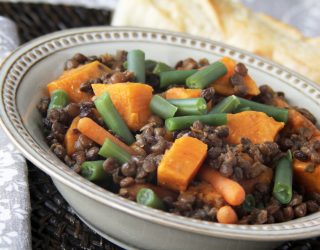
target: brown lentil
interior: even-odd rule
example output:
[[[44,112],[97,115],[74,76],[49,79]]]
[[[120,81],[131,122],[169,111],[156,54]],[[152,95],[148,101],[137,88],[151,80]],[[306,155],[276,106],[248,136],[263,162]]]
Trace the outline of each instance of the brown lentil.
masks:
[[[155,115],[151,115],[149,119],[148,118],[148,123],[150,123],[154,124],[154,126],[160,127],[164,125],[163,120],[159,117]]]
[[[208,102],[210,101],[214,98],[215,94],[215,91],[213,87],[208,87],[210,88],[203,89],[201,92],[201,97],[205,99],[207,103]]]
[[[310,199],[314,200],[320,207],[320,193],[312,192],[310,193],[309,194]]]
[[[110,157],[111,158],[107,158],[103,163],[103,168],[106,173],[111,174],[117,169],[120,167],[118,163],[114,158]]]
[[[79,174],[81,172],[81,168],[80,165],[76,164],[74,164],[71,168],[73,171]]]
[[[302,195],[295,193],[294,192],[292,199],[288,205],[291,206],[296,206],[301,204],[303,200]]]
[[[250,179],[254,178],[258,176],[263,172],[266,167],[266,166],[259,162],[255,162],[254,164],[250,165],[249,164],[249,168],[245,168],[244,171],[246,178]]]
[[[229,136],[229,129],[227,125],[221,125],[223,126],[219,126],[215,128],[214,133],[220,138],[225,138]]]
[[[97,160],[98,156],[99,148],[100,147],[94,146],[90,148],[86,151],[86,159],[89,160]]]
[[[80,116],[81,118],[86,117],[90,117],[91,119],[94,115],[93,110],[94,105],[93,102],[88,101],[86,102],[81,102],[80,105]]]
[[[76,161],[76,164],[80,165],[84,162],[86,161],[86,156],[84,151],[76,151],[76,152],[72,154],[72,159]]]
[[[306,202],[307,209],[308,213],[313,213],[319,211],[319,206],[316,201],[310,200]]]
[[[308,161],[309,158],[308,155],[303,152],[299,150],[297,150],[293,152],[293,154],[294,158],[295,158],[301,161],[305,161],[304,162]]]
[[[167,144],[165,139],[163,137],[159,137],[158,141],[153,145],[150,147],[150,151],[153,153],[158,154],[163,154],[166,149],[166,144]]]
[[[70,59],[66,61],[64,68],[66,70],[70,70],[76,68],[80,65],[78,61],[74,59]]]
[[[294,217],[294,211],[292,207],[288,206],[288,207],[283,208],[283,217],[284,221],[288,221],[293,219]]]
[[[250,217],[250,222],[253,224],[263,224],[267,222],[268,218],[268,214],[267,210],[261,209],[254,209],[251,214]]]
[[[92,88],[91,83],[92,82],[88,81],[83,83],[80,85],[80,91],[83,92],[90,94],[93,94],[94,93]]]
[[[237,74],[234,74],[234,75],[230,77],[229,81],[231,85],[235,87],[235,86],[244,85],[244,81],[243,77],[239,74],[235,73]]]
[[[273,215],[276,222],[284,222],[285,220],[283,212],[280,208],[279,210],[276,211]]]
[[[65,155],[64,159],[63,159],[66,164],[70,167],[74,165],[75,163],[74,159],[73,161],[72,159],[69,155]]]
[[[248,70],[244,64],[242,63],[237,63],[235,67],[235,72],[242,76],[246,76],[248,72]]]
[[[45,117],[47,115],[47,111],[49,106],[50,100],[51,99],[47,97],[43,97],[43,99],[42,97],[37,105],[37,108],[43,117]]]
[[[186,59],[178,62],[175,67],[178,70],[188,70],[195,69],[199,68],[199,66],[197,62],[193,59],[192,58],[188,58]]]
[[[134,162],[132,161],[125,163],[121,165],[121,172],[124,176],[129,177],[134,177],[136,174],[136,166]]]
[[[53,143],[55,144],[52,144],[50,148],[57,157],[63,160],[66,155],[66,151],[64,147],[62,147],[64,146],[58,143]]]
[[[64,106],[64,111],[66,112],[69,117],[73,118],[79,115],[80,113],[80,108],[78,104],[76,103],[69,103],[65,108]]]
[[[297,218],[298,218],[302,217],[306,215],[307,209],[306,203],[302,203],[294,207],[294,213]]]
[[[120,187],[122,188],[132,186],[135,182],[135,180],[131,177],[126,177],[120,181]]]
[[[269,202],[268,206],[266,207],[268,214],[272,215],[276,213],[281,207],[280,203],[274,198],[272,197]]]
[[[142,167],[139,167],[137,170],[136,179],[145,179],[143,178],[147,177],[148,174],[147,173]]]

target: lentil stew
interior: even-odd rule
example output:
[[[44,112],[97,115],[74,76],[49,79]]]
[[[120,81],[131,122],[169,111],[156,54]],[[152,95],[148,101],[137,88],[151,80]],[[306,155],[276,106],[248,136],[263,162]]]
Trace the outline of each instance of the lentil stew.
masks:
[[[316,119],[306,108],[292,106],[286,101],[284,93],[275,91],[266,85],[258,87],[244,64],[236,62],[230,58],[223,58],[211,64],[208,59],[195,60],[191,58],[179,61],[175,66],[152,60],[146,60],[144,52],[140,50],[120,51],[115,55],[87,56],[78,53],[65,63],[65,70],[59,78],[48,84],[49,95],[42,98],[37,106],[43,118],[43,131],[52,152],[72,169],[87,179],[121,196],[149,207],[192,218],[223,223],[246,224],[260,224],[284,222],[320,211],[320,132],[316,126]]]

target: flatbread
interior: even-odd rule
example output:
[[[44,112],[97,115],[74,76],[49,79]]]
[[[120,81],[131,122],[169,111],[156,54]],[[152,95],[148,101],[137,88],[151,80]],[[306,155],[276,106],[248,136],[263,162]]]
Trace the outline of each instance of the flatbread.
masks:
[[[248,9],[236,0],[125,0],[120,0],[115,12],[112,24],[116,26],[135,26],[156,28],[189,33],[219,41],[244,49],[273,60],[281,64],[298,72],[316,82],[320,84],[320,70],[318,69],[320,65],[320,38],[306,38],[296,29],[290,26],[261,13],[256,13]]]

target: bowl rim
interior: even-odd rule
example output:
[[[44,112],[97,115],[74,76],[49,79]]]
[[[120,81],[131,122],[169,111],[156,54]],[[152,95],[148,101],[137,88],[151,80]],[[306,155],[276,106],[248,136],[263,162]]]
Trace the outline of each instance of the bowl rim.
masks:
[[[244,50],[222,43],[203,38],[182,33],[147,28],[98,26],[100,27],[91,27],[70,29],[56,32],[40,37],[25,44],[17,48],[10,56],[5,59],[0,68],[0,82],[1,102],[0,109],[1,113],[0,120],[0,124],[8,136],[15,145],[24,155],[28,159],[49,175],[60,182],[100,203],[147,221],[180,230],[202,235],[212,236],[222,238],[261,241],[278,241],[305,238],[307,232],[309,237],[320,235],[320,212],[315,213],[302,218],[287,222],[274,224],[260,225],[226,225],[218,223],[197,220],[180,216],[149,208],[144,207],[136,203],[118,196],[95,185],[76,174],[70,173],[65,165],[58,160],[51,162],[44,156],[39,155],[18,133],[18,128],[12,124],[12,120],[8,113],[13,114],[6,108],[8,103],[4,100],[8,98],[4,88],[8,85],[7,81],[15,62],[25,54],[45,43],[59,40],[69,36],[100,34],[110,34],[99,42],[117,41],[117,37],[112,36],[115,34],[130,34],[129,38],[121,37],[128,42],[150,40],[156,42],[172,45],[176,45],[177,40],[182,41],[178,46],[197,49],[191,45],[194,43],[201,49],[202,44],[213,46],[213,48],[235,53],[243,56],[239,61],[249,60],[245,63],[256,68],[260,63],[264,67],[272,67],[272,76],[279,75],[284,82],[287,77],[297,79],[299,84],[314,90],[313,94],[318,96],[313,99],[316,104],[320,106],[320,87],[305,77],[285,67],[264,58],[262,58]],[[14,92],[14,100],[9,100],[12,105],[16,106],[16,96]],[[43,57],[39,56],[40,60],[30,64],[27,68],[31,67],[35,64],[40,62]],[[18,82],[15,91],[17,92],[23,77]],[[66,169],[66,171],[61,171],[54,163]],[[163,39],[163,37],[174,37],[176,40]],[[63,45],[61,49],[68,49],[68,45]],[[304,94],[310,97],[311,94],[305,91]],[[266,69],[259,69],[267,74]],[[143,34],[148,34],[146,39]],[[27,131],[23,126],[21,129]],[[20,116],[16,119],[21,120]],[[83,44],[75,44],[78,46]]]

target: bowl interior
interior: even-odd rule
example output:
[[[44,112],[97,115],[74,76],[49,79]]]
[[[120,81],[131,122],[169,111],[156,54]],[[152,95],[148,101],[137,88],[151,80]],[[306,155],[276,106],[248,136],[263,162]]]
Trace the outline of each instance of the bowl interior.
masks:
[[[320,217],[319,213],[286,223],[260,226],[223,225],[184,218],[145,208],[116,196],[96,186],[80,177],[58,160],[49,149],[44,139],[41,129],[41,118],[35,106],[42,96],[46,94],[46,84],[55,79],[62,73],[64,62],[78,52],[88,55],[99,55],[105,53],[114,53],[119,50],[143,49],[146,54],[146,58],[162,61],[172,66],[179,60],[189,57],[196,59],[207,58],[211,62],[226,55],[246,64],[252,77],[259,85],[268,84],[277,91],[283,91],[292,104],[307,108],[319,119],[320,92],[317,86],[306,79],[284,68],[246,52],[219,43],[180,34],[161,31],[124,28],[88,28],[60,32],[45,36],[23,46],[14,52],[12,56],[3,64],[0,75],[1,85],[1,113],[4,126],[8,134],[25,155],[39,167],[53,177],[73,188],[78,189],[104,204],[125,210],[135,215],[157,222],[166,223],[170,226],[179,227],[199,233],[215,235],[224,234],[235,234],[240,238],[254,238],[265,237],[265,232],[270,232],[270,239],[276,235],[285,237],[294,227],[296,235],[306,232],[305,228],[315,235],[314,227],[320,228]]]

